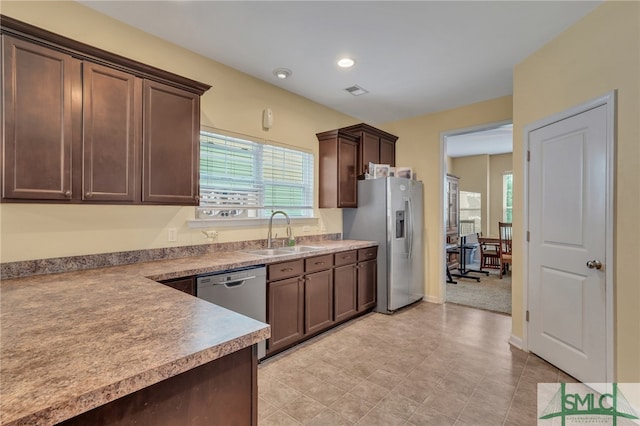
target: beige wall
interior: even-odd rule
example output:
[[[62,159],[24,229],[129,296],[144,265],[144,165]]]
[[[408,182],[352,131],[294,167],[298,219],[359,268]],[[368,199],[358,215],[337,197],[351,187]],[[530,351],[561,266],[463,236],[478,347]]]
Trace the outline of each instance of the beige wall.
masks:
[[[484,235],[488,235],[489,200],[489,178],[490,170],[489,166],[490,156],[485,154],[479,155],[454,158],[452,162],[453,168],[452,174],[460,178],[459,185],[459,191],[475,192],[481,194],[481,230]]]
[[[445,172],[451,174],[453,174],[453,158],[448,156],[446,158],[446,168]]]
[[[640,2],[606,1],[587,16],[515,67],[513,104],[514,114],[514,247],[513,280],[513,335],[523,336],[522,307],[522,293],[524,274],[522,269],[523,205],[523,130],[526,125],[617,89],[617,150],[615,164],[616,191],[615,196],[615,232],[614,239],[615,261],[608,264],[614,271],[614,295],[616,380],[620,382],[640,382],[640,289],[637,265],[640,255],[640,134]]]
[[[441,202],[444,189],[444,177],[446,164],[445,155],[441,150],[441,133],[448,132],[499,122],[512,120],[512,96],[507,96],[454,109],[386,124],[383,129],[400,137],[396,147],[397,163],[411,165],[425,186],[424,207],[425,214],[424,229],[425,270],[426,278],[425,288],[427,301],[442,302],[441,286],[444,281],[444,207]]]
[[[490,183],[489,206],[489,221],[487,235],[498,235],[498,222],[503,221],[503,176],[505,172],[513,170],[513,153],[503,154],[490,156]]]
[[[222,129],[311,150],[316,154],[316,180],[317,176],[317,144],[315,133],[356,123],[357,120],[275,87],[125,25],[74,2],[16,2],[2,1],[2,13],[6,15],[106,50],[212,85],[211,89],[202,97],[202,125]],[[0,208],[1,242],[1,262],[119,251],[207,243],[200,230],[189,230],[185,221],[194,217],[194,208],[166,206],[119,206],[16,204],[2,204]],[[342,218],[340,209],[317,209],[316,214],[321,219],[310,224],[310,234],[342,232]],[[220,242],[267,237],[265,226],[239,228],[218,228]],[[267,107],[273,108],[275,125],[268,131],[262,131],[261,111]],[[178,229],[178,242],[167,243],[167,230],[170,226]],[[300,224],[293,229],[295,236],[305,235]]]

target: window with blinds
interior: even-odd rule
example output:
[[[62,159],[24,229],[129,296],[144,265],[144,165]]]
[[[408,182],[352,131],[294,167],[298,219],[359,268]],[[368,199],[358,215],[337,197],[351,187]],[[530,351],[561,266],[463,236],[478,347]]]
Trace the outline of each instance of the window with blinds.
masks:
[[[512,215],[513,193],[513,175],[511,171],[503,173],[503,221],[511,223],[512,221]]]
[[[200,205],[197,210],[197,218],[231,219],[236,218],[256,218],[269,217],[272,210],[285,210],[290,217],[311,217],[313,213],[313,154],[283,147],[263,144],[237,138],[202,131],[200,135]]]

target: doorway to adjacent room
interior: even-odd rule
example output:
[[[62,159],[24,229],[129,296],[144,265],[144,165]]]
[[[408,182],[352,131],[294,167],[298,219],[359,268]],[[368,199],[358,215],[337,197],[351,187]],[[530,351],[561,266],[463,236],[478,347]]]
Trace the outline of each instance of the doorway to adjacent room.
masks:
[[[499,237],[498,222],[511,222],[513,129],[511,121],[494,123],[468,129],[453,130],[442,135],[442,150],[445,156],[443,169],[444,231],[444,254],[445,280],[442,284],[443,301],[511,315],[511,275],[507,270],[500,279],[499,269],[488,269],[482,264],[483,254],[478,237]]]

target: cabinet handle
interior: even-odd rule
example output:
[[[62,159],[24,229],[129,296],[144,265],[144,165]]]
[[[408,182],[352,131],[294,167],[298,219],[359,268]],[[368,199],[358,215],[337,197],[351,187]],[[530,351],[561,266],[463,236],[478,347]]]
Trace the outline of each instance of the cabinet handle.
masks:
[[[90,198],[92,197],[92,193],[89,191],[87,192],[86,192],[85,196],[86,198]]]
[[[196,201],[200,201],[200,196],[196,195],[194,197],[195,202]]]
[[[71,190],[66,190],[64,194],[65,197],[70,198],[71,198],[72,193]]]
[[[315,265],[322,265],[326,262],[320,261],[316,262],[315,261]]]
[[[280,272],[289,272],[293,271],[293,268],[284,268],[280,270],[282,271]]]
[[[351,256],[349,255],[345,256],[342,257],[343,260],[347,260],[351,259]]]

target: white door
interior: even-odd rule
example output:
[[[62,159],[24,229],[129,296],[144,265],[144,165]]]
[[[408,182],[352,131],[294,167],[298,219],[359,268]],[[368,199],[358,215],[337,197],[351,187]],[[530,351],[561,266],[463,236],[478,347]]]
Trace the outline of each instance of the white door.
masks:
[[[605,270],[607,266],[606,252],[607,126],[608,113],[606,104],[529,132],[529,229],[530,233],[529,252],[529,316],[528,333],[530,350],[582,382],[607,382],[607,338]]]

